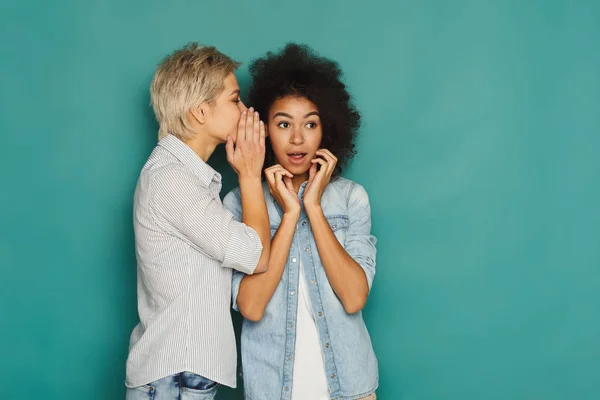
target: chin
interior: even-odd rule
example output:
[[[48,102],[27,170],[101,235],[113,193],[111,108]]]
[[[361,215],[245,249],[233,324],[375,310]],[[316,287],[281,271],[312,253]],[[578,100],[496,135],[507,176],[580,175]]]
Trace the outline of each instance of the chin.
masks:
[[[311,165],[297,165],[289,164],[285,166],[284,167],[284,168],[294,175],[301,175],[307,173],[309,170]]]

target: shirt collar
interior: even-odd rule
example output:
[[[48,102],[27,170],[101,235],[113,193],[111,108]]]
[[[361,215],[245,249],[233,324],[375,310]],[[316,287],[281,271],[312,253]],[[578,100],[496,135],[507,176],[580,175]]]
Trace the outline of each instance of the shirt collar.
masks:
[[[158,145],[167,150],[178,159],[181,163],[187,167],[208,187],[213,180],[220,184],[222,179],[221,175],[205,162],[188,146],[179,139],[172,135],[168,135],[159,141]]]

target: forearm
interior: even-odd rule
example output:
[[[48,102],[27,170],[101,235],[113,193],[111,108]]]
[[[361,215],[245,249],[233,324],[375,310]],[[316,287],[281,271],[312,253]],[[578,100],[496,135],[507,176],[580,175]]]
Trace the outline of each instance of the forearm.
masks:
[[[263,272],[267,269],[269,262],[271,244],[270,241],[270,223],[262,185],[260,177],[244,177],[240,176],[239,180],[241,197],[242,211],[242,222],[254,229],[260,237],[262,248],[262,252],[256,268],[255,273]]]
[[[272,241],[268,270],[262,274],[244,276],[241,282],[237,300],[237,304],[240,311],[245,318],[252,321],[258,321],[262,318],[265,309],[276,290],[282,276],[289,254],[299,214],[284,214],[280,225]]]
[[[369,291],[368,282],[364,271],[360,265],[350,256],[339,242],[330,227],[320,207],[307,208],[307,212],[321,261],[323,265],[330,284],[338,297],[341,301],[346,311],[350,314],[356,313],[362,309],[366,303]]]

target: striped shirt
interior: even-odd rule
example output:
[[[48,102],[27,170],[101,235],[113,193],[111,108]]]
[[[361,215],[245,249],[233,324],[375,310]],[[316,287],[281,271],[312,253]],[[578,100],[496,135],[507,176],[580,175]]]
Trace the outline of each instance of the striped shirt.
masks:
[[[139,323],[132,332],[126,370],[126,386],[137,387],[180,372],[189,371],[230,387],[236,387],[237,358],[234,333],[230,313],[232,268],[248,274],[254,272],[262,251],[259,235],[252,228],[234,220],[232,214],[223,208],[219,195],[221,188],[221,176],[209,166],[189,147],[170,134],[159,142],[141,171],[134,198],[134,223],[137,263],[137,284]]]

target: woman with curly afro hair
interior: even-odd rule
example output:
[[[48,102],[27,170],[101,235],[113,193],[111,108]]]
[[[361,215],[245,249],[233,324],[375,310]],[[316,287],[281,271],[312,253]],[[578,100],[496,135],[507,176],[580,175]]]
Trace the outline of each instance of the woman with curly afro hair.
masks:
[[[374,399],[378,383],[377,361],[361,312],[366,303],[375,273],[376,238],[371,235],[371,219],[368,195],[362,186],[341,176],[342,168],[355,153],[354,142],[360,123],[360,117],[342,80],[342,73],[336,62],[318,55],[305,45],[289,44],[277,53],[270,52],[252,62],[250,70],[253,80],[248,100],[262,116],[266,116],[267,133],[265,181],[263,187],[266,196],[272,235],[271,253],[267,272],[253,275],[233,272],[232,291],[234,308],[244,316],[242,335],[242,364],[246,399],[259,400],[291,399],[295,400]],[[242,217],[240,190],[235,189],[224,198],[224,204],[239,221]]]

